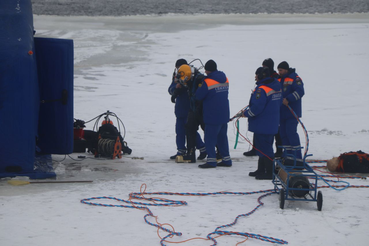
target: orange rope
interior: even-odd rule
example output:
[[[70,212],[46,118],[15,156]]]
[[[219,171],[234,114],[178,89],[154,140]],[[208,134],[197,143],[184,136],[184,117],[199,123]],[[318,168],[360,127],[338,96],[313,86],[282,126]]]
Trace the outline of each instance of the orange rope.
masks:
[[[173,232],[176,232],[174,226],[168,223],[160,223],[158,220],[158,216],[153,216],[155,219],[156,222],[159,226],[161,226],[157,228],[157,233],[158,237],[162,240],[163,238],[160,234],[161,229],[160,227],[169,226]],[[196,237],[192,238],[175,242],[164,240],[164,242],[168,243],[179,244],[184,243],[195,240],[200,240],[209,241],[210,239],[202,237]],[[146,190],[147,186],[145,183],[143,183],[140,188],[140,197],[145,198],[144,194]],[[222,237],[220,236],[231,235],[228,233],[224,233],[224,234],[213,237],[214,239],[217,238]],[[237,246],[247,241],[248,240],[248,236],[246,239],[240,242],[239,242],[234,246]],[[131,205],[137,209],[144,210],[148,210],[146,209],[136,207],[133,202]],[[132,196],[130,195],[129,201],[132,202]],[[180,206],[182,205],[171,205],[174,207]],[[163,199],[159,197],[158,197],[154,197],[152,198]],[[151,201],[155,204],[157,203],[155,201]],[[174,235],[173,235],[169,237],[172,238],[173,238]],[[196,196],[194,195],[188,195],[191,196]]]

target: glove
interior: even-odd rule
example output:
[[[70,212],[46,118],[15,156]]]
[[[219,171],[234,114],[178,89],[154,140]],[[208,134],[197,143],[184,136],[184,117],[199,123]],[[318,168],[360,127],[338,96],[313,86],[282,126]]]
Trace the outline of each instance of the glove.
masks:
[[[175,103],[175,101],[178,96],[182,91],[184,89],[180,88],[177,88],[173,91],[171,99],[172,103]]]
[[[176,99],[176,96],[172,95],[171,98],[171,102],[174,103],[175,103]]]

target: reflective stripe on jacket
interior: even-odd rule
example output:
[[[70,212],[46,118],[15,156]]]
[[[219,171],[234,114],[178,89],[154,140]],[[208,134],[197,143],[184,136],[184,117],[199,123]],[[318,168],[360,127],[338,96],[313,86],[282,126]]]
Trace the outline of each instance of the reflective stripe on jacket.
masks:
[[[286,76],[279,78],[279,81],[282,87],[282,96],[288,100],[288,104],[298,117],[302,117],[302,101],[301,99],[304,95],[304,85],[301,78],[295,73],[295,69],[290,68]],[[287,106],[283,105],[281,107],[281,120],[285,119],[294,118],[296,117],[292,113]]]
[[[226,76],[223,72],[219,71],[214,71],[204,78],[203,82],[196,92],[196,100],[203,100],[203,115],[205,124],[210,124],[217,125],[221,124],[228,123],[230,117],[229,102],[228,98],[229,88],[229,82]]]
[[[244,114],[248,119],[249,131],[256,133],[263,134],[276,134],[278,130],[280,118],[280,109],[282,102],[282,95],[281,88],[279,83],[276,79],[272,78],[267,78],[257,82],[257,86],[253,92],[250,99],[249,106],[247,110],[245,110]]]

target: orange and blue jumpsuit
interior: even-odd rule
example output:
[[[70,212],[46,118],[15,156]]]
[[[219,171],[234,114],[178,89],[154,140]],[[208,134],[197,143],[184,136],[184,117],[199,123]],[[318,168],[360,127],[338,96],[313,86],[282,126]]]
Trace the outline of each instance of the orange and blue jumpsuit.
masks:
[[[229,149],[227,133],[227,123],[229,122],[230,114],[228,95],[229,93],[229,82],[225,74],[221,71],[213,71],[204,78],[203,82],[196,92],[196,100],[202,100],[203,104],[203,118],[205,125],[205,137],[204,135],[205,144],[208,155],[207,164],[215,166],[217,165],[215,146],[217,146],[219,152],[222,157],[222,162],[226,165],[232,166],[232,162],[229,153]]]
[[[282,144],[286,151],[285,151],[284,155],[292,155],[300,159],[302,158],[300,141],[297,129],[298,122],[297,118],[300,118],[302,115],[302,98],[304,95],[304,85],[300,77],[295,73],[295,69],[290,68],[288,73],[284,76],[279,79],[282,89],[282,94],[283,98],[287,99],[288,105],[296,115],[296,116],[292,113],[290,109],[285,105],[281,106],[280,114],[281,118],[280,123],[280,135],[282,140]]]
[[[280,109],[282,102],[282,94],[279,82],[274,78],[268,77],[257,82],[256,87],[252,94],[249,103],[249,107],[244,112],[244,116],[248,118],[248,130],[254,133],[254,144],[259,157],[268,157],[272,159],[274,158],[273,145],[273,139],[278,130],[280,119]]]

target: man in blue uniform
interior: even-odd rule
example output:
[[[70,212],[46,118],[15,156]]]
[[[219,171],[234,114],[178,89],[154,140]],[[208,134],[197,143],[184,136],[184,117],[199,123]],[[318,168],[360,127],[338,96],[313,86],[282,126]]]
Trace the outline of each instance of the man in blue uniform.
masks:
[[[270,76],[278,80],[280,77],[278,73],[274,70],[274,61],[270,58],[268,58],[264,60],[262,64],[263,67],[268,67],[271,74]],[[275,157],[281,157],[283,152],[281,147],[279,146],[282,146],[282,142],[279,131],[278,132],[275,136],[275,146],[276,148]]]
[[[270,76],[269,68],[265,67],[259,67],[255,72],[256,87],[251,96],[249,103],[249,107],[243,112],[243,116],[248,117],[248,130],[254,133],[255,139],[255,148],[259,157],[258,162],[258,169],[254,172],[250,172],[248,176],[253,176],[257,179],[272,179],[273,171],[273,161],[274,157],[273,146],[273,141],[274,135],[278,132],[278,128],[280,119],[280,109],[282,101],[282,96],[281,87],[278,81]]]
[[[186,88],[177,81],[176,76],[176,72],[179,68],[181,66],[188,63],[185,59],[178,59],[175,64],[175,70],[173,74],[172,81],[171,85],[169,86],[168,91],[171,96],[171,100],[175,105],[175,109],[176,123],[175,127],[177,151],[176,155],[171,156],[170,159],[176,159],[177,155],[181,156],[185,155],[186,151],[186,141],[185,126],[187,119],[188,113],[190,109],[190,102],[188,93]],[[205,159],[207,154],[206,152],[205,145],[202,140],[198,132],[196,138],[196,147],[200,150],[200,154],[198,158],[200,160]]]
[[[269,68],[270,76],[271,77],[277,79],[279,79],[279,75],[274,69],[274,62],[272,58],[266,58],[262,63],[262,67],[266,67]],[[282,155],[282,149],[279,147],[277,147],[282,145],[282,144],[279,132],[275,135],[275,142],[276,150],[277,150],[275,154],[276,157],[281,157]],[[256,156],[257,154],[257,152],[253,146],[252,149],[249,151],[243,153],[244,156]],[[253,137],[253,145],[255,145],[254,142],[255,142]]]
[[[304,95],[304,87],[303,83],[301,79],[296,72],[294,68],[290,68],[288,63],[284,61],[277,66],[280,76],[279,80],[282,88],[283,98],[283,104],[281,107],[280,114],[281,118],[280,123],[280,133],[283,145],[287,153],[284,153],[284,157],[287,154],[293,155],[297,158],[302,159],[300,140],[297,131],[298,120],[291,111],[290,108],[294,111],[299,119],[302,115],[302,101],[301,99]]]
[[[199,165],[199,168],[214,168],[218,166],[232,167],[232,162],[229,153],[229,149],[227,133],[227,123],[229,122],[230,114],[228,95],[229,91],[229,82],[225,74],[221,71],[217,71],[217,64],[212,60],[208,60],[205,65],[205,72],[207,75],[203,80],[196,92],[196,100],[202,100],[203,104],[203,117],[205,125],[205,137],[204,135],[205,144],[208,155],[207,161],[205,164]],[[222,157],[222,161],[217,164],[216,152],[215,147],[217,146],[219,152]]]

